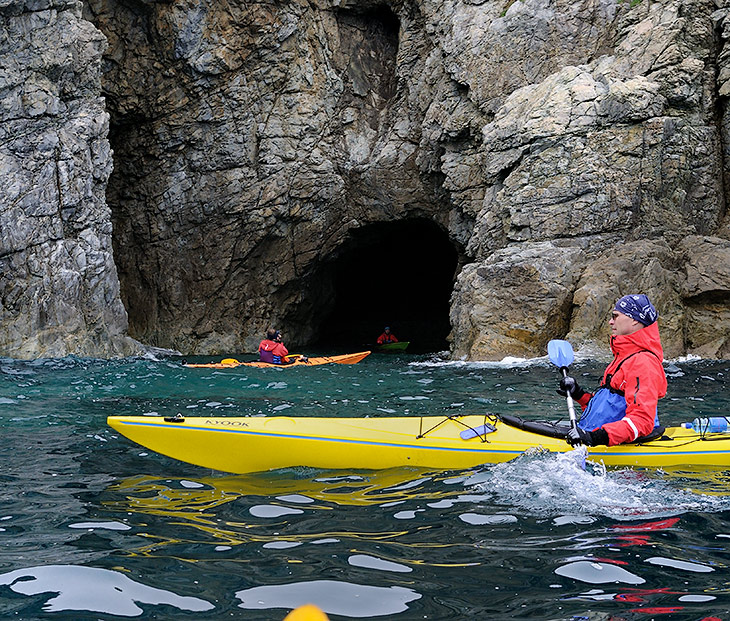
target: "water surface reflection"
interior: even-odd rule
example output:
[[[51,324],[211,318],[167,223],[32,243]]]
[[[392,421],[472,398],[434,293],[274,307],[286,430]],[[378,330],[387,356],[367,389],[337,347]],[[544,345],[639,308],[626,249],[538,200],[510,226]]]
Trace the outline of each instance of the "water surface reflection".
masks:
[[[0,575],[0,585],[7,585],[14,592],[26,595],[37,595],[45,593],[56,593],[44,603],[43,610],[47,612],[76,611],[87,611],[122,616],[138,616],[144,612],[137,603],[156,605],[164,604],[183,610],[194,612],[205,612],[213,609],[214,605],[198,597],[182,596],[166,590],[151,587],[135,581],[119,572],[98,568],[69,565],[48,565],[37,567],[31,567],[10,572]]]

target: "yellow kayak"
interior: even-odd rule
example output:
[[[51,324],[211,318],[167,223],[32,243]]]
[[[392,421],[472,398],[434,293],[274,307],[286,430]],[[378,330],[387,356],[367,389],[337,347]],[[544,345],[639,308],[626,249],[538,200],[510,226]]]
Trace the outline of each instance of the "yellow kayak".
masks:
[[[374,418],[208,417],[185,418],[179,416],[172,418],[137,416],[113,416],[108,418],[108,424],[129,439],[149,449],[176,459],[203,467],[238,474],[301,466],[323,469],[375,470],[406,466],[447,470],[469,468],[482,464],[508,461],[531,449],[540,448],[554,453],[573,450],[563,439],[548,437],[513,427],[495,418],[481,415]],[[588,458],[612,466],[630,466],[664,468],[691,466],[729,468],[730,464],[730,434],[712,433],[701,435],[690,429],[671,427],[658,439],[640,444],[588,447]]]
[[[340,364],[355,364],[359,362],[372,352],[368,351],[332,356],[313,357],[309,358],[296,354],[287,357],[295,360],[286,364],[276,364],[258,361],[250,362],[241,362],[232,358],[225,359],[220,362],[212,363],[184,363],[184,366],[192,368],[233,368],[241,366],[264,368],[272,367],[287,368],[298,366],[314,366],[333,363]]]

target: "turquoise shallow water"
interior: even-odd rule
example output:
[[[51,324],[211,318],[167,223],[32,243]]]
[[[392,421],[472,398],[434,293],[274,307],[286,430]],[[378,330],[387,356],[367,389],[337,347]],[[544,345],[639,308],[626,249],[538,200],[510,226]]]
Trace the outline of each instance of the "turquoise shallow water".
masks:
[[[442,362],[428,356],[372,355],[357,365],[308,368],[207,370],[183,368],[178,359],[0,361],[0,543],[0,618],[25,619],[282,619],[291,608],[312,601],[327,611],[331,619],[729,619],[730,473],[608,470],[592,463],[583,471],[577,454],[524,456],[509,463],[456,473],[404,469],[379,472],[292,470],[243,476],[214,472],[156,455],[118,436],[104,421],[111,414],[210,415],[382,416],[495,412],[550,419],[564,417],[564,401],[554,393],[558,373],[545,361],[506,361],[499,364]],[[660,404],[663,424],[729,413],[730,362],[679,361],[667,366],[670,395]],[[573,367],[587,387],[597,380],[603,365],[584,360]]]

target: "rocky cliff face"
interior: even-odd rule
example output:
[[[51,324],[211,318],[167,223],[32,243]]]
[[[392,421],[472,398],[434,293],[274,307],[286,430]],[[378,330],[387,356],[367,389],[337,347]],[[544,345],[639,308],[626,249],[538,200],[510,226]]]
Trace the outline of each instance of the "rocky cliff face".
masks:
[[[52,0],[45,2],[0,2],[0,179],[0,355],[22,358],[74,354],[94,356],[124,355],[138,351],[138,344],[127,336],[127,316],[119,294],[119,283],[113,258],[111,214],[104,195],[113,164],[108,140],[109,118],[101,92],[102,55],[107,44],[102,33],[81,17],[81,3]]]
[[[726,12],[707,2],[642,3],[626,11],[621,5],[586,14],[596,28],[596,14],[608,17],[600,28],[601,53],[588,53],[574,65],[562,67],[534,83],[512,91],[482,132],[482,144],[478,154],[481,169],[494,176],[477,197],[476,224],[469,248],[476,261],[461,272],[452,305],[456,352],[480,356],[496,348],[529,354],[557,332],[576,342],[601,342],[613,299],[632,291],[646,291],[661,311],[665,347],[670,356],[687,350],[706,356],[728,356],[728,335],[727,223],[725,209],[726,158],[724,153],[726,105],[718,80],[725,40],[717,24],[724,23]],[[473,194],[471,182],[462,193]]]
[[[616,296],[645,291],[658,306],[667,355],[730,356],[730,234],[726,213],[730,7],[703,0],[642,2],[540,0],[489,2],[477,0],[218,2],[87,1],[82,16],[77,2],[6,2],[0,8],[6,26],[0,49],[3,65],[12,67],[2,88],[0,169],[15,181],[0,193],[0,353],[17,357],[69,353],[124,353],[127,311],[130,334],[143,342],[189,353],[227,353],[253,349],[267,324],[279,325],[293,342],[305,344],[321,338],[337,316],[349,312],[354,323],[371,318],[378,332],[389,304],[404,315],[435,309],[450,321],[453,356],[495,360],[507,355],[544,355],[547,339],[559,337],[605,349],[606,319]]]

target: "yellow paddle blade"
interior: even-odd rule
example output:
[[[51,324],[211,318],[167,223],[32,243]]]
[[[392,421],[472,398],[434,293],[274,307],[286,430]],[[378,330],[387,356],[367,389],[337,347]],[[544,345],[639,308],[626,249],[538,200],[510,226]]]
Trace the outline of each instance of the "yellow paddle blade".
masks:
[[[223,359],[220,364],[229,365],[238,365],[241,363],[237,360],[232,358],[226,358],[228,359]]]

